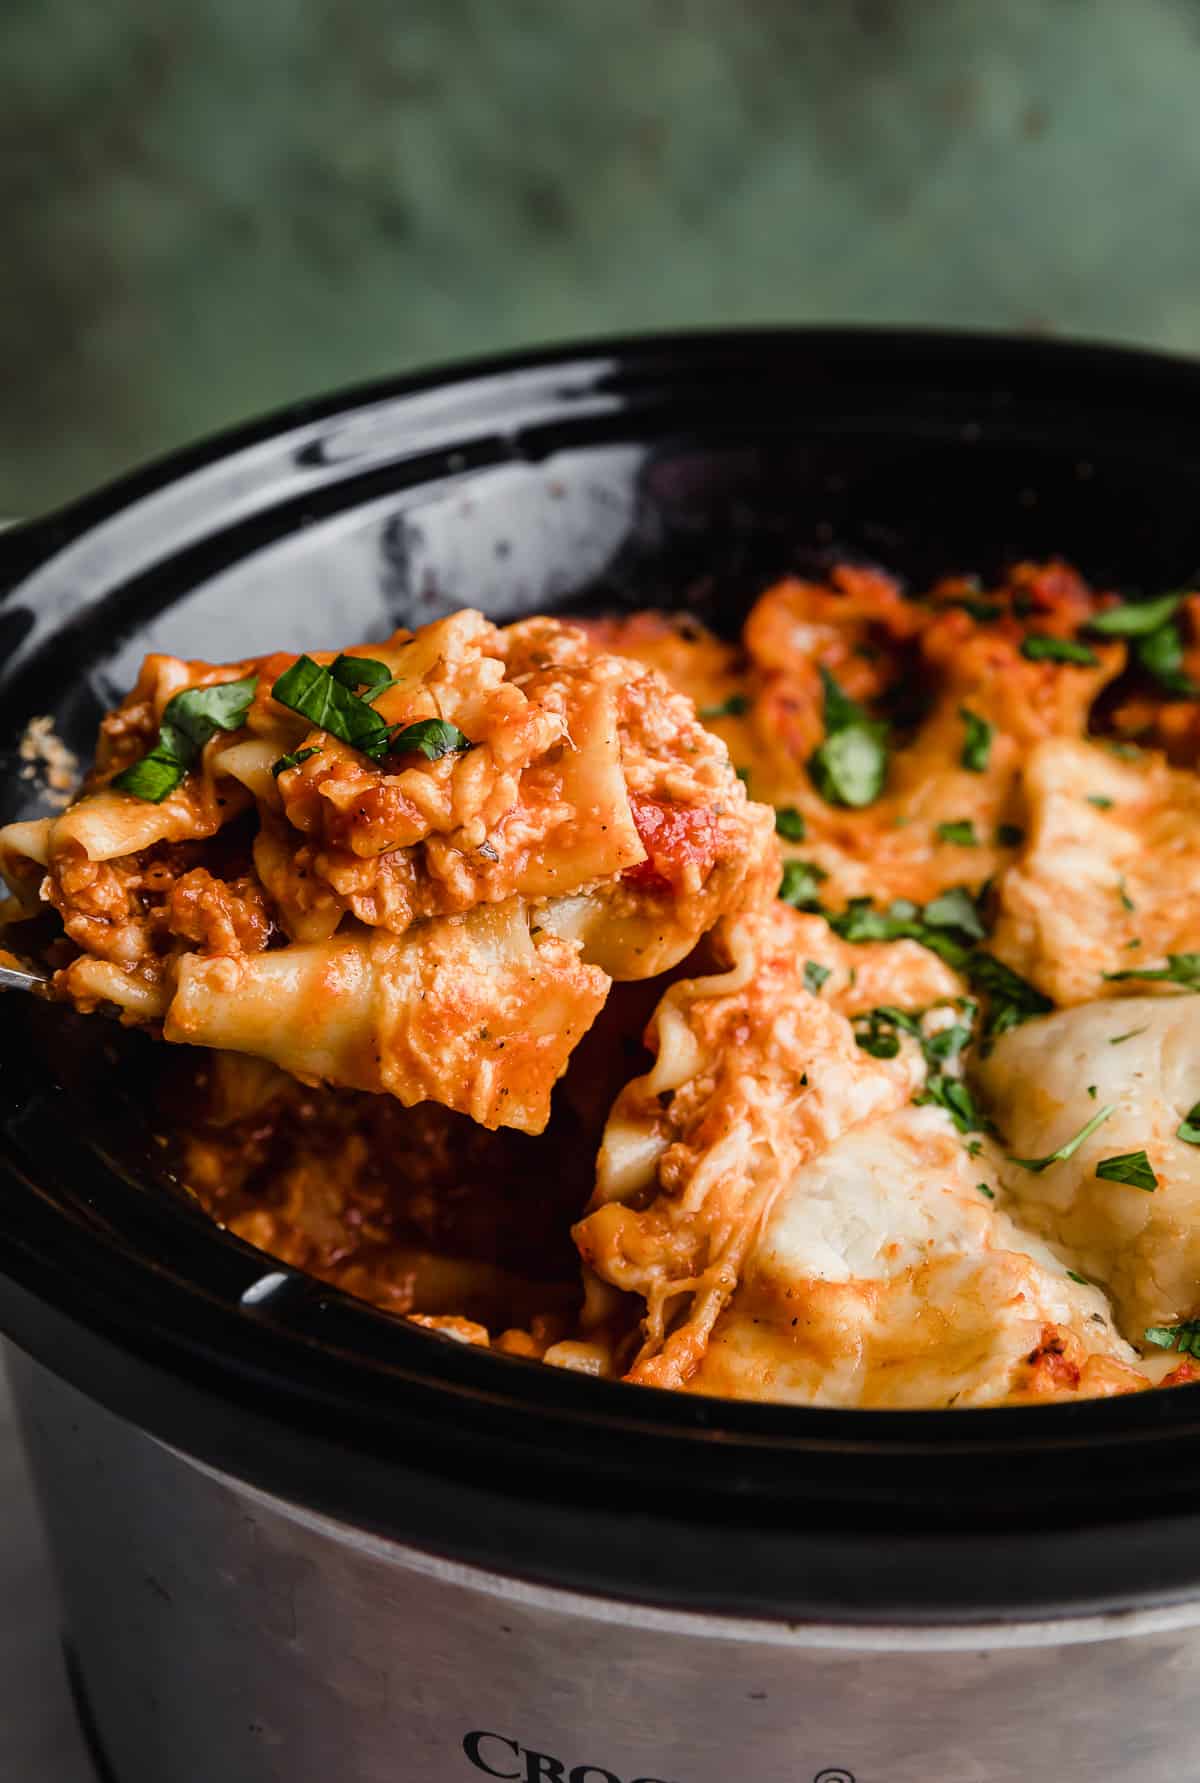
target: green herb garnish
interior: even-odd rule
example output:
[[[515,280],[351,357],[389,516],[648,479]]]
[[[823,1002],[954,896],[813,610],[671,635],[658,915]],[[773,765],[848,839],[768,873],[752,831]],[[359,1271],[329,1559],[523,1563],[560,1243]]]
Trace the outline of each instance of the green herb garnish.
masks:
[[[159,803],[178,786],[195,763],[205,745],[219,731],[235,731],[243,725],[255,696],[257,676],[250,676],[240,680],[185,690],[171,698],[164,710],[155,746],[143,757],[115,776],[109,784],[114,788],[148,802]]]
[[[1100,1161],[1095,1167],[1095,1175],[1099,1178],[1129,1185],[1148,1192],[1153,1192],[1158,1184],[1158,1179],[1150,1163],[1147,1153],[1143,1150],[1117,1155]]]
[[[817,863],[800,860],[790,860],[784,863],[781,883],[778,895],[782,901],[800,910],[819,911],[821,907],[819,887],[829,876]]]
[[[1079,644],[1075,638],[1049,638],[1038,631],[1031,631],[1028,637],[1022,639],[1022,657],[1033,663],[1080,663],[1084,669],[1091,669],[1097,660],[1097,654],[1085,644]]]
[[[1125,969],[1115,973],[1106,973],[1102,976],[1109,981],[1139,980],[1176,983],[1192,991],[1200,990],[1200,952],[1167,954],[1167,966],[1160,968]]]
[[[1200,1145],[1200,1103],[1196,1103],[1188,1113],[1180,1124],[1176,1131],[1176,1137],[1187,1144]]]
[[[272,686],[272,697],[282,705],[308,719],[314,728],[325,730],[342,742],[359,749],[373,759],[379,760],[387,751],[389,727],[384,719],[328,669],[318,664],[309,656],[303,654]]]
[[[858,704],[846,696],[823,664],[820,669],[824,690],[825,738],[807,764],[816,790],[827,803],[859,808],[871,803],[881,794],[887,773],[886,726],[870,718]]]
[[[720,703],[710,706],[698,709],[698,717],[703,720],[717,719],[725,717],[738,717],[746,714],[750,704],[748,697],[741,693],[733,693]]]
[[[319,746],[311,746],[294,753],[287,753],[278,758],[271,766],[272,775],[277,778],[283,772],[299,765],[308,759],[322,752]]]
[[[1029,1159],[1010,1156],[1008,1161],[1036,1174],[1040,1174],[1055,1163],[1068,1161],[1080,1147],[1115,1111],[1118,1104],[1104,1104],[1074,1136],[1054,1151],[1042,1157]]]
[[[1183,642],[1176,622],[1170,622],[1136,641],[1135,652],[1138,662],[1158,683],[1165,692],[1181,698],[1192,698],[1200,696],[1200,688],[1183,672],[1184,656]]]
[[[953,845],[969,847],[979,846],[975,832],[973,822],[969,819],[939,823],[936,827],[937,840]]]
[[[1200,1320],[1191,1320],[1170,1326],[1147,1328],[1144,1333],[1145,1340],[1164,1349],[1177,1349],[1180,1353],[1200,1356]]]
[[[1088,1278],[1077,1272],[1071,1269],[1067,1269],[1066,1273],[1069,1279],[1080,1285],[1090,1286],[1094,1284],[1089,1282]]]
[[[1097,808],[1103,810],[1107,810],[1112,808],[1114,802],[1111,798],[1101,795],[1087,795],[1087,802]]]
[[[1096,655],[1087,645],[1079,641],[1038,634],[1030,634],[1025,637],[1021,645],[1021,654],[1030,661],[1048,661],[1093,666],[1097,663]]]
[[[1114,1046],[1125,1042],[1132,1038],[1139,1036],[1147,1031],[1148,1024],[1142,1026],[1110,1038],[1109,1044]]]
[[[976,1108],[971,1093],[962,1079],[938,1073],[930,1077],[922,1091],[913,1097],[914,1105],[934,1104],[943,1108],[950,1116],[958,1130],[963,1133],[987,1129],[988,1123]]]
[[[425,719],[403,728],[396,727],[390,732],[387,753],[421,752],[429,761],[436,761],[449,754],[466,752],[475,745],[453,724],[441,719]]]
[[[806,823],[803,813],[793,807],[776,808],[775,817],[775,832],[788,841],[803,841],[806,836]]]
[[[831,969],[811,960],[806,960],[803,971],[803,980],[806,990],[815,995],[819,995],[824,984],[831,975]]]
[[[1027,1020],[1052,1012],[1053,1002],[1005,964],[986,952],[975,951],[967,962],[967,972],[972,988],[988,996],[989,1006],[984,1027],[984,1042],[987,1047],[1003,1033]]]
[[[1133,912],[1137,907],[1129,897],[1123,874],[1118,880],[1118,892],[1123,908],[1129,912]]]
[[[966,728],[966,732],[960,760],[963,767],[975,773],[984,773],[987,768],[995,729],[990,722],[962,706],[958,711]]]
[[[995,1192],[987,1183],[980,1181],[976,1186],[978,1191],[989,1199],[995,1200]]]
[[[1173,618],[1186,597],[1186,591],[1175,591],[1149,600],[1128,602],[1099,614],[1088,621],[1088,629],[1106,636],[1139,637],[1156,631]]]

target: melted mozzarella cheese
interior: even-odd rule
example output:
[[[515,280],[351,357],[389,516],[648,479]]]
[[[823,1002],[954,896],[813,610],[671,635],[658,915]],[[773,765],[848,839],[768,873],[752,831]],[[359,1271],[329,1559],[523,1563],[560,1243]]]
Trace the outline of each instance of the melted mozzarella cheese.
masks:
[[[996,1159],[987,1149],[973,1158],[941,1109],[908,1106],[850,1131],[798,1170],[777,1202],[747,1263],[738,1292],[718,1324],[689,1390],[731,1396],[848,1406],[890,1407],[993,1403],[1004,1400],[1128,1390],[1143,1384],[1133,1351],[1117,1337],[1102,1293],[1072,1279],[1050,1247],[1020,1233],[1006,1212],[978,1186],[997,1192]]]
[[[1200,782],[1194,773],[1172,770],[1157,754],[1126,761],[1095,743],[1058,738],[1040,743],[1029,753],[1022,780],[1029,821],[1026,851],[999,883],[1000,918],[992,942],[995,953],[1061,1006],[1140,991],[1138,981],[1105,978],[1124,969],[1161,965],[1164,954],[1200,948]]]
[[[1111,1293],[1122,1332],[1140,1345],[1147,1326],[1175,1323],[1200,1311],[1200,1149],[1178,1139],[1176,1129],[1200,1096],[1200,999],[1180,994],[1091,1003],[1030,1022],[1003,1036],[978,1071],[978,1085],[1013,1157],[1040,1158],[1059,1148],[1107,1103],[1116,1109],[1068,1160],[1034,1173],[1008,1160],[1000,1172],[1023,1221],[1067,1249],[1077,1270],[1103,1283]],[[1103,1159],[1144,1149],[1158,1181],[1153,1192],[1096,1176],[1096,1165]]]

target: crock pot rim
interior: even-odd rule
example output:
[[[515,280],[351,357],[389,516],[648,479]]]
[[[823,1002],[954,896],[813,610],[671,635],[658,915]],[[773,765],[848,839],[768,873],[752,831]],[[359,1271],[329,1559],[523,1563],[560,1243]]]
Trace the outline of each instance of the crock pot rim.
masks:
[[[726,1402],[587,1381],[435,1339],[324,1288],[300,1297],[282,1322],[246,1312],[236,1294],[207,1292],[204,1275],[220,1251],[227,1275],[236,1252],[256,1278],[271,1264],[216,1228],[195,1223],[188,1239],[198,1276],[190,1285],[188,1329],[172,1320],[183,1284],[96,1230],[76,1228],[50,1192],[30,1183],[5,1147],[0,1153],[8,1183],[29,1214],[23,1233],[0,1234],[0,1269],[23,1287],[24,1316],[3,1310],[16,1341],[32,1335],[31,1305],[50,1307],[144,1363],[145,1308],[160,1305],[160,1332],[175,1334],[157,1362],[236,1385],[246,1402],[269,1397],[271,1418],[322,1416],[337,1426],[338,1393],[354,1385],[356,1402],[370,1379],[381,1398],[364,1426],[359,1403],[342,1434],[347,1446],[381,1445],[383,1423],[412,1415],[399,1384],[497,1411],[514,1422],[549,1421],[572,1460],[597,1464],[596,1444],[630,1439],[701,1448],[727,1499],[759,1497],[743,1470],[760,1468],[766,1456],[908,1463],[921,1475],[940,1474],[944,1498],[956,1497],[946,1472],[962,1465],[976,1482],[1000,1460],[1077,1454],[1085,1472],[1103,1453],[1173,1447],[1172,1478],[1136,1495],[1136,1515],[1172,1513],[1200,1480],[1200,1401],[1183,1392],[1041,1408],[938,1412],[860,1412]],[[0,539],[0,575],[12,599],[38,569],[108,520],[207,466],[293,431],[449,387],[475,384],[495,397],[510,377],[544,372],[548,396],[570,405],[569,377],[604,378],[623,395],[660,381],[692,387],[696,374],[778,365],[779,356],[797,355],[805,376],[828,379],[853,360],[857,376],[903,365],[905,382],[934,365],[946,379],[970,365],[973,390],[990,386],[1003,397],[1014,380],[1111,407],[1130,403],[1145,422],[1151,394],[1163,417],[1184,428],[1200,391],[1200,366],[1175,356],[1093,343],[1060,343],[957,331],[825,328],[706,331],[588,342],[367,383],[342,394],[299,403],[169,456]],[[106,1306],[95,1305],[97,1245],[122,1278],[120,1294]],[[294,1320],[301,1311],[318,1325],[339,1327],[336,1352]],[[317,1354],[339,1384],[313,1405]],[[159,1217],[180,1221],[186,1211],[164,1200]],[[376,1359],[383,1330],[392,1356],[384,1366]],[[812,1502],[811,1479],[787,1499]],[[913,1523],[902,1494],[893,1509]]]

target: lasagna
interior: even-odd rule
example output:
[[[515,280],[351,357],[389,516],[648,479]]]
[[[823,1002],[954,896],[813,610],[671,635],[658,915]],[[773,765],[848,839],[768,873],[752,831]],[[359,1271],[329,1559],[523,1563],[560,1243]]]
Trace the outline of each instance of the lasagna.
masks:
[[[9,945],[42,949],[56,998],[161,1036],[170,1141],[191,1194],[241,1240],[442,1336],[574,1371],[687,1393],[861,1408],[984,1406],[1127,1394],[1200,1376],[1200,593],[1124,598],[1053,562],[1015,565],[996,587],[961,576],[915,592],[876,567],[833,563],[822,580],[783,579],[754,601],[740,639],[717,638],[690,614],[647,612],[567,623],[540,617],[499,628],[470,610],[376,644],[218,665],[151,655],[128,699],[102,721],[94,767],[66,809],[0,830]]]

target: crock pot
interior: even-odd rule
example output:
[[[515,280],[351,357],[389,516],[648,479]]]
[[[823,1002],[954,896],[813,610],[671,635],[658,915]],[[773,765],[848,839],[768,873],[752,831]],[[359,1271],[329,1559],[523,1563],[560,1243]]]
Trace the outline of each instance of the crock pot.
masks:
[[[10,996],[0,1006],[0,1323],[60,1584],[67,1659],[101,1774],[122,1783],[435,1783],[1035,1783],[1178,1783],[1200,1771],[1200,1394],[1189,1389],[1034,1409],[870,1413],[723,1402],[580,1378],[463,1346],[409,1326],[286,1269],[210,1224],[171,1175],[144,1037]],[[85,755],[99,714],[126,688],[147,648],[220,658],[369,639],[467,603],[497,617],[684,603],[729,630],[770,575],[848,551],[922,577],[1059,552],[1104,584],[1157,590],[1195,576],[1200,559],[1200,367],[1125,350],[925,333],[798,330],[609,342],[387,383],[293,410],[176,458],[0,540],[0,821],[34,813],[38,788],[19,774],[18,737],[42,713]]]

